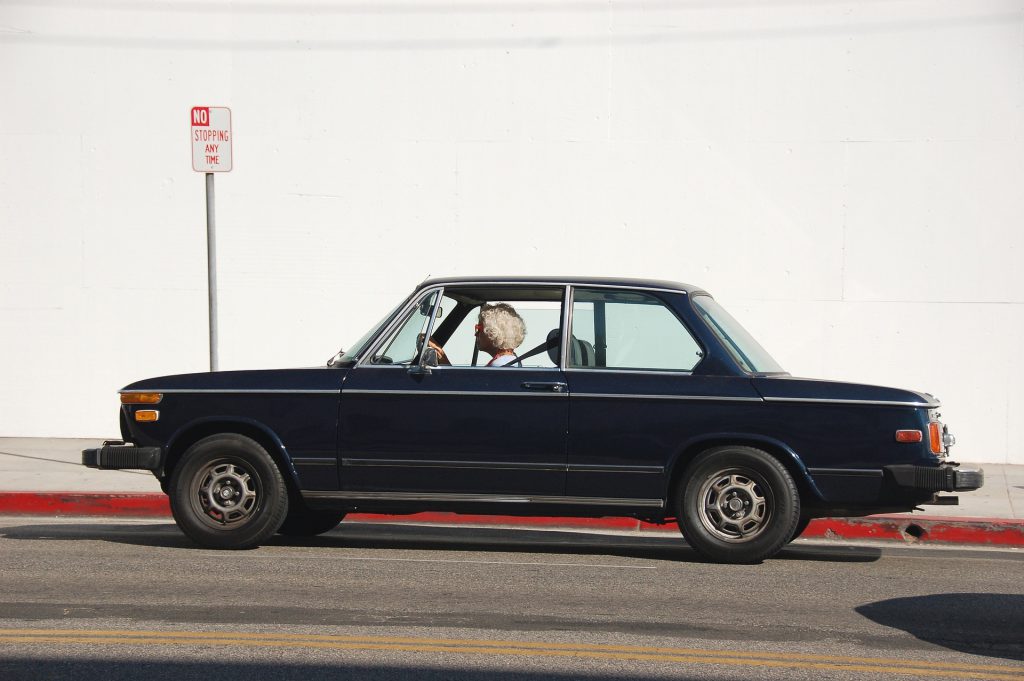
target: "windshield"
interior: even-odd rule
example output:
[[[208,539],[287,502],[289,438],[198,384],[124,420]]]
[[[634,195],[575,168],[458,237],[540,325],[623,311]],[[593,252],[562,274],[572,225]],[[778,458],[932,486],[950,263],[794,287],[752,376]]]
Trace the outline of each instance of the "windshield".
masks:
[[[394,308],[382,319],[367,332],[347,351],[343,355],[333,362],[332,366],[338,366],[345,367],[353,365],[365,348],[404,305],[408,301],[408,297]]]
[[[744,370],[751,373],[785,373],[785,371],[744,328],[709,295],[695,295],[691,299],[697,311],[715,335]]]

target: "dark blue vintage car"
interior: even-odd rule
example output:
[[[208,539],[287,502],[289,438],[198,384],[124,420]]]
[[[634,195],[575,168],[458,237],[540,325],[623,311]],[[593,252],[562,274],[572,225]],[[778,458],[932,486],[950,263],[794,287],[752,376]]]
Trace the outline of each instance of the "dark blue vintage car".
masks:
[[[621,279],[500,277],[428,279],[352,347],[318,368],[185,374],[142,380],[121,390],[121,439],[83,452],[83,464],[99,469],[151,469],[169,496],[176,523],[199,545],[216,548],[252,548],[276,533],[312,536],[333,529],[348,511],[410,514],[423,511],[532,516],[628,516],[659,523],[676,520],[690,545],[708,560],[751,563],[773,555],[802,532],[811,518],[909,510],[920,504],[956,502],[937,493],[979,489],[984,474],[945,460],[953,439],[938,419],[938,402],[928,394],[876,386],[793,378],[707,292],[692,286],[664,281]],[[481,342],[484,310],[501,307],[522,330],[509,349]]]

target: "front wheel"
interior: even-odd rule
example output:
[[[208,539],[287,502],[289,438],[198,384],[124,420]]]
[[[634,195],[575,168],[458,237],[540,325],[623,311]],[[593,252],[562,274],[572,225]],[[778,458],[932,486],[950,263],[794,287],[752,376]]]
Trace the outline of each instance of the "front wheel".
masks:
[[[226,433],[204,438],[191,446],[173,471],[169,488],[171,510],[177,524],[188,537],[203,547],[223,549],[242,549],[257,546],[276,532],[287,514],[288,496],[285,483],[277,466],[265,449],[252,439],[238,434]]]
[[[762,450],[744,446],[731,446],[710,449],[697,456],[690,464],[683,479],[681,494],[677,494],[677,515],[682,533],[692,548],[707,559],[724,563],[755,563],[775,555],[792,537],[800,517],[799,493],[792,477],[782,464]]]

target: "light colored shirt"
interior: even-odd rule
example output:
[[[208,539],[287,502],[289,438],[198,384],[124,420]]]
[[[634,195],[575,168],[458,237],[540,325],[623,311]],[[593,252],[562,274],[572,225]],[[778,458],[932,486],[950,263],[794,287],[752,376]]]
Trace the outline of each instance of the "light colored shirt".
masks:
[[[513,354],[509,354],[505,355],[500,355],[493,358],[486,366],[491,367],[498,367],[517,362],[519,361],[517,356]]]

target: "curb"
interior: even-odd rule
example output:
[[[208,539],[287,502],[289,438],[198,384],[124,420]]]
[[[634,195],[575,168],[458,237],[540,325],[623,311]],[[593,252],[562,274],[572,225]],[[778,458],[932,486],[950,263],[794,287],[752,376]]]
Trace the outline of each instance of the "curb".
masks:
[[[1024,548],[1024,520],[1006,519],[895,515],[878,515],[859,518],[821,518],[813,520],[800,536],[805,539],[897,541],[907,543],[962,544]],[[0,492],[0,515],[71,516],[106,516],[166,518],[171,515],[167,496],[159,493],[18,492]],[[597,518],[500,516],[427,512],[402,516],[362,513],[349,514],[347,518],[361,522],[388,522],[533,527],[628,531],[678,534],[676,524],[657,525],[630,518],[613,517]]]

